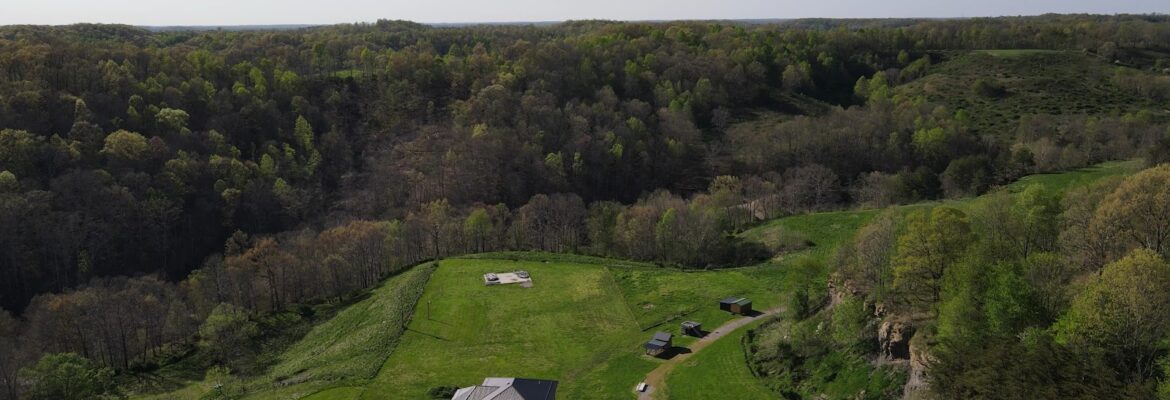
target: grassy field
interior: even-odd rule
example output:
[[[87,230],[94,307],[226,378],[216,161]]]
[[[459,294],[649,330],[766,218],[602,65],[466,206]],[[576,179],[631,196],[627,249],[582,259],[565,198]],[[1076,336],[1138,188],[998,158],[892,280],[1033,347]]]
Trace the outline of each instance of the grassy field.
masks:
[[[614,266],[602,259],[575,258],[583,263],[559,261],[515,261],[481,257],[443,261],[423,296],[420,311],[430,302],[432,317],[417,317],[379,375],[360,398],[365,399],[400,398],[421,398],[429,388],[445,385],[465,386],[477,383],[487,376],[520,376],[560,380],[559,394],[565,398],[632,398],[632,387],[661,361],[641,356],[641,345],[656,329],[677,332],[677,324],[684,316],[714,327],[732,318],[717,309],[717,299],[727,295],[752,296],[758,308],[775,307],[781,296],[774,289],[783,275],[779,270],[766,271],[761,267],[714,272],[685,272],[648,267]],[[482,273],[523,268],[532,274],[536,287],[528,289],[512,286],[485,287],[480,281]],[[686,345],[690,339],[679,337],[676,345]]]
[[[990,49],[986,50],[977,50],[975,53],[985,54],[1000,57],[1019,57],[1035,55],[1056,54],[1068,53],[1068,51],[1061,50],[1039,49]]]
[[[292,383],[289,388],[277,391],[275,398],[295,398],[314,392],[319,386],[358,383],[375,375],[380,365],[395,347],[401,337],[412,310],[416,315],[419,311],[415,306],[426,283],[436,269],[428,264],[414,268],[387,282],[368,299],[347,308],[328,321],[315,327],[300,341],[285,352],[271,373],[272,381],[279,383]]]
[[[1101,164],[1068,172],[1032,175],[1024,177],[1008,186],[1008,190],[1017,191],[1028,186],[1037,184],[1044,185],[1053,190],[1062,191],[1085,186],[1102,178],[1111,176],[1128,175],[1141,169],[1143,165],[1143,160],[1135,159],[1136,160],[1106,162]]]
[[[486,376],[519,376],[560,380],[559,394],[565,398],[633,398],[632,388],[662,360],[643,356],[641,346],[655,330],[677,332],[681,320],[697,320],[712,328],[733,318],[717,308],[717,300],[730,295],[751,297],[759,310],[778,306],[786,271],[772,264],[719,271],[686,272],[640,263],[581,256],[538,253],[490,253],[441,261],[436,270],[423,265],[390,280],[366,298],[311,329],[302,339],[278,356],[279,361],[267,375],[244,380],[237,385],[249,389],[248,399],[285,399],[302,398],[322,400],[425,398],[429,389],[439,386],[464,386],[477,384]],[[525,269],[533,275],[535,286],[527,289],[512,285],[487,287],[482,284],[482,273]],[[220,381],[191,381],[184,388],[148,399],[197,399]],[[404,332],[400,327],[404,317],[401,308],[415,303],[408,297],[426,287]],[[694,339],[678,336],[675,345],[686,346]]]
[[[235,384],[246,389],[252,399],[278,399],[301,398],[331,387],[362,384],[373,376],[399,339],[415,302],[435,268],[428,266],[419,266],[387,280],[379,287],[373,289],[368,297],[342,310],[327,320],[313,327],[307,334],[277,357],[278,361],[269,374],[244,380]],[[190,382],[181,389],[163,394],[135,396],[136,398],[166,400],[196,400],[221,381],[206,380]],[[342,390],[326,390],[331,393],[344,393]],[[325,399],[345,397],[312,396]]]
[[[1021,116],[1036,114],[1091,115],[1118,114],[1156,105],[1147,98],[1114,85],[1111,78],[1118,67],[1095,57],[1078,52],[1023,50],[985,50],[967,53],[950,53],[937,55],[948,59],[931,67],[931,74],[897,88],[898,92],[909,95],[923,95],[930,101],[946,105],[953,110],[963,109],[968,112],[977,131],[982,134],[1014,135]],[[980,79],[997,83],[1007,89],[1007,94],[997,98],[986,97],[975,93],[971,86]]]
[[[766,399],[774,399],[778,396],[770,391],[751,371],[746,362],[742,343],[748,330],[759,326],[762,321],[757,321],[728,335],[706,348],[675,368],[667,380],[666,395],[660,397],[672,400],[734,399],[741,400]]]
[[[551,263],[486,259],[454,259],[442,261],[419,304],[420,312],[411,323],[403,340],[361,398],[366,399],[425,398],[428,388],[445,385],[462,386],[477,384],[486,376],[516,376],[561,380],[560,393],[568,399],[575,393],[587,393],[603,386],[606,396],[618,396],[630,390],[642,374],[654,367],[652,362],[621,356],[636,353],[644,338],[606,267],[592,264]],[[517,270],[529,270],[536,286],[523,289],[517,285],[486,286],[481,282],[483,273]]]

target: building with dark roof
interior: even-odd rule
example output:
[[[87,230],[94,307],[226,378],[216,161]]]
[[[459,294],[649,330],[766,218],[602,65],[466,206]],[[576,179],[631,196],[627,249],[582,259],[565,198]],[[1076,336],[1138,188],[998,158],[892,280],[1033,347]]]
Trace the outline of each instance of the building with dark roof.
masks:
[[[644,345],[645,350],[647,355],[657,356],[669,350],[672,346],[672,334],[665,332],[656,332],[651,340]]]
[[[558,381],[520,378],[489,377],[484,379],[484,384],[458,389],[451,400],[555,400]]]
[[[693,321],[684,321],[681,325],[681,330],[684,335],[688,335],[696,337],[702,337],[703,333],[701,327],[701,323]]]
[[[752,312],[752,301],[746,298],[729,297],[720,301],[720,309],[729,312],[742,315],[750,315]]]

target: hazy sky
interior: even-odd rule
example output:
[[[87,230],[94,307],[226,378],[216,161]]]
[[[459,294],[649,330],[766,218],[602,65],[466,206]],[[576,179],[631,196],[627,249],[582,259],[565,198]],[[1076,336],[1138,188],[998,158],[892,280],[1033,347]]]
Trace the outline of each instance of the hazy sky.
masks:
[[[961,17],[1041,14],[1046,13],[1170,13],[1170,0],[764,0],[599,0],[577,1],[517,0],[252,0],[0,0],[0,24],[64,24],[80,22],[122,23],[138,25],[324,24],[329,23],[373,21],[380,18],[411,20],[421,22],[469,22],[556,21],[568,19],[602,19],[635,20],[782,18],[821,17]]]

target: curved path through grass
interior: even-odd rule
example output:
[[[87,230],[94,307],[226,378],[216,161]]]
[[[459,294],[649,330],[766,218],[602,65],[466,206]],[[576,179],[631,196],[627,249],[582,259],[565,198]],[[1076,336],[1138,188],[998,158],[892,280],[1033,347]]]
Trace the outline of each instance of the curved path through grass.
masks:
[[[755,315],[736,319],[725,323],[696,341],[687,348],[691,351],[677,355],[663,363],[647,374],[644,381],[648,386],[647,390],[639,394],[639,400],[654,400],[654,393],[663,393],[661,389],[665,387],[666,378],[673,369],[691,356],[717,340],[742,327],[763,318],[780,312],[782,308],[778,307],[767,310]]]

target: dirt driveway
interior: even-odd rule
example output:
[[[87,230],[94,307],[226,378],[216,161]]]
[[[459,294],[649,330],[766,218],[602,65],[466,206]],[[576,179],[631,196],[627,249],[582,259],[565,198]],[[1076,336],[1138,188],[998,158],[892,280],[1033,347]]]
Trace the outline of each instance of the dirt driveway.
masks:
[[[679,354],[663,363],[649,373],[644,380],[648,387],[646,392],[639,393],[638,400],[654,400],[654,393],[665,387],[665,379],[676,366],[715,341],[740,328],[752,322],[780,312],[782,308],[773,308],[752,316],[744,317],[729,321],[712,331],[689,346],[690,353]]]

